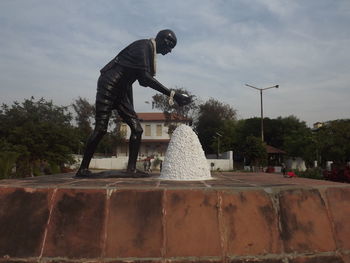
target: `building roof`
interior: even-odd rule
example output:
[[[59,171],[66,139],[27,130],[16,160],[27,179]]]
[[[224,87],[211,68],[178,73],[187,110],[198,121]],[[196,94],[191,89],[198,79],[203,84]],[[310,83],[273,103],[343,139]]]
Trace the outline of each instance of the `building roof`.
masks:
[[[267,153],[274,154],[286,154],[286,152],[282,150],[269,145],[264,146],[266,147],[266,149]]]
[[[165,121],[166,119],[166,115],[162,112],[151,112],[147,113],[137,113],[138,118],[142,121]],[[172,114],[171,117],[172,120],[181,121],[190,121],[191,119],[178,115]]]

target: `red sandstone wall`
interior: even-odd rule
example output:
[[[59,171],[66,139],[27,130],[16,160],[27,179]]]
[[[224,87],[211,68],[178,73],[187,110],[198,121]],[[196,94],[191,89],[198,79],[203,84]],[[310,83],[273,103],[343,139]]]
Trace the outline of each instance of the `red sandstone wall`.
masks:
[[[200,189],[196,190],[166,189],[127,189],[121,190],[0,188],[0,262],[146,262],[221,262],[240,263],[247,262],[284,263],[350,263],[350,188],[341,187],[332,188],[279,190],[271,194],[259,189],[240,191]]]

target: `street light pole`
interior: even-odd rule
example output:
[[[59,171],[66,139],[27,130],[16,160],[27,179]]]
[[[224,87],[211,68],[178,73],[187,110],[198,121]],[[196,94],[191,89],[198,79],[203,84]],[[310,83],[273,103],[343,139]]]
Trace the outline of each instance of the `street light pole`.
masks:
[[[264,129],[263,124],[263,101],[262,90],[260,90],[260,94],[261,106],[261,139],[263,143],[264,141],[264,136],[263,127]]]
[[[217,158],[219,158],[220,150],[220,137],[223,137],[221,136],[223,135],[218,132],[216,132],[217,138],[218,138],[217,153]]]
[[[264,141],[264,135],[263,118],[263,91],[268,89],[275,88],[279,88],[279,85],[277,85],[265,88],[258,88],[248,84],[244,84],[247,86],[253,88],[257,90],[259,90],[260,94],[261,108],[261,139],[263,143]]]

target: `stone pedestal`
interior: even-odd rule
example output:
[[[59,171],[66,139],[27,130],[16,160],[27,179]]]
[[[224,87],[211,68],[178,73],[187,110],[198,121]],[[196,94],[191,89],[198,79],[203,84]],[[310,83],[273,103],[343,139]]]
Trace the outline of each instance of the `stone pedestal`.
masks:
[[[214,179],[205,181],[161,181],[156,174],[149,178],[140,178],[74,179],[72,174],[57,175],[17,180],[0,180],[0,262],[178,262],[222,262],[241,263],[245,262],[286,263],[308,263],[315,262],[350,263],[350,185],[338,183],[297,178],[283,178],[282,175],[270,174],[236,173],[213,174]]]

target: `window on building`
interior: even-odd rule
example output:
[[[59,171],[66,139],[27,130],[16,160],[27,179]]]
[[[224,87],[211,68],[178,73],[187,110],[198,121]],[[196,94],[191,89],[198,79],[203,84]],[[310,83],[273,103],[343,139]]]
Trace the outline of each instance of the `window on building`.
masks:
[[[156,128],[156,135],[158,136],[162,136],[162,125],[160,124],[158,124]]]
[[[145,136],[151,136],[151,125],[145,125]]]

